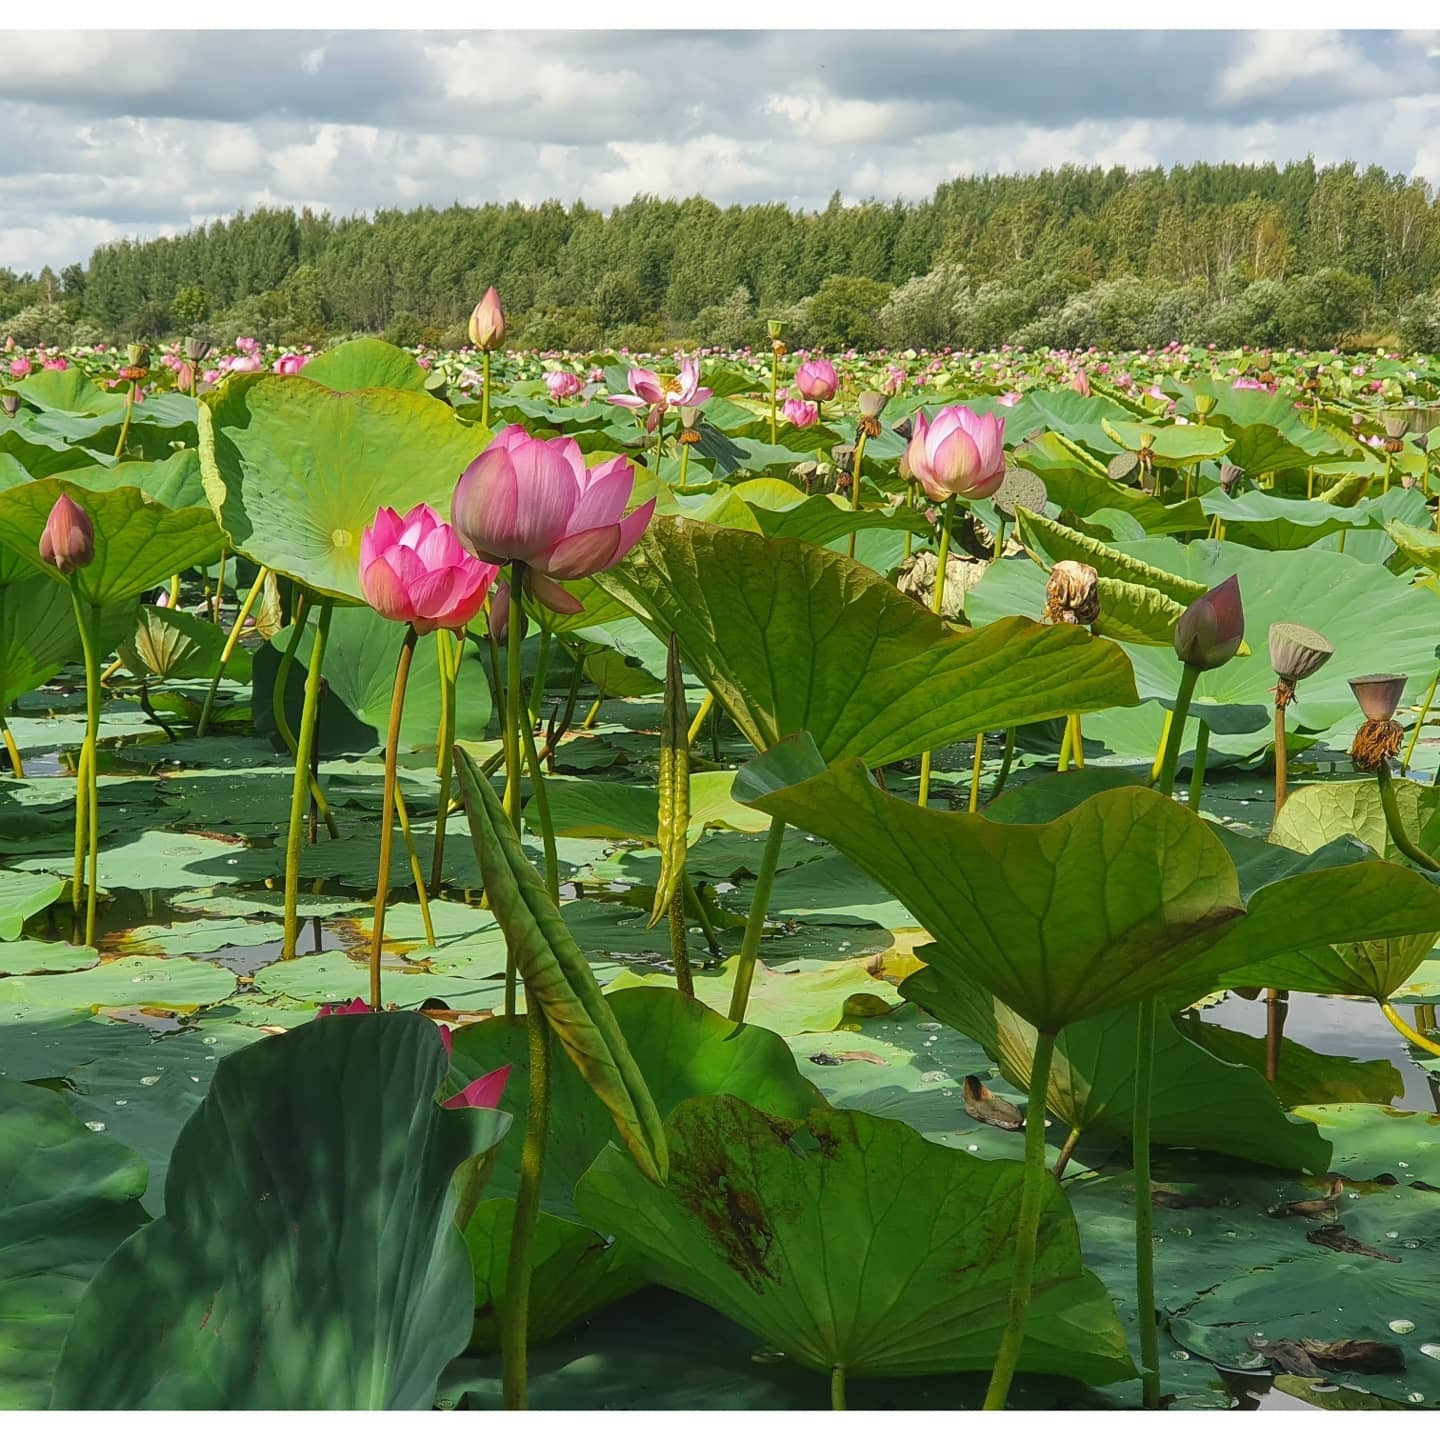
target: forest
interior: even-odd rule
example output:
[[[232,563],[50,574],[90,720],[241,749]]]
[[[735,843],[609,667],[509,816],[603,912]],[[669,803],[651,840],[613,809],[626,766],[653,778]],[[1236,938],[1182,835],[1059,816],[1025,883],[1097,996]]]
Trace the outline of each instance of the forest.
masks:
[[[404,346],[464,344],[463,318],[490,284],[497,285],[511,319],[511,344],[539,350],[699,345],[731,348],[763,342],[767,319],[783,319],[793,344],[813,348],[1143,347],[1178,340],[1227,346],[1342,346],[1392,341],[1420,349],[1440,349],[1440,201],[1423,180],[1353,163],[1322,167],[1308,159],[1283,165],[1199,164],[1142,170],[1064,167],[1032,175],[956,178],[919,203],[843,203],[838,193],[817,213],[771,203],[721,206],[698,196],[680,200],[640,196],[607,214],[580,203],[452,205],[351,217],[263,207],[168,237],[103,244],[88,260],[34,276],[0,268],[0,330],[21,345],[75,346],[108,341],[245,333],[267,343],[306,344],[367,332]]]

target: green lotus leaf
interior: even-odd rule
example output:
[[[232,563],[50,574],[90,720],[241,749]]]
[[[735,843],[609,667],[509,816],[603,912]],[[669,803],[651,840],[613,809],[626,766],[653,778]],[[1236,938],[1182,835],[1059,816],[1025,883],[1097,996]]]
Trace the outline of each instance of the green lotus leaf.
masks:
[[[86,509],[94,525],[94,561],[69,578],[84,599],[104,606],[135,598],[190,567],[215,560],[221,548],[221,535],[209,510],[193,507],[175,510],[133,487],[93,491],[69,480],[49,478],[0,491],[0,543],[29,562],[35,569],[59,582],[59,575],[40,561],[38,547],[51,510],[62,491]]]
[[[302,369],[303,378],[336,391],[352,391],[366,389],[390,389],[424,394],[428,372],[406,351],[373,337],[363,337],[341,343],[308,361]]]
[[[428,396],[393,390],[334,391],[305,377],[241,376],[202,399],[200,453],[206,493],[233,547],[254,561],[336,599],[360,602],[359,555],[362,533],[382,504],[404,512],[423,500],[448,518],[450,498],[459,475],[489,441],[488,431],[459,419],[447,405]]]
[[[6,702],[48,682],[69,663],[81,659],[83,651],[70,590],[25,566],[25,577],[0,586],[0,709]],[[101,645],[107,654],[134,626],[136,609],[134,597],[103,608],[101,619]]]
[[[90,490],[101,491],[128,487],[137,489],[171,509],[208,508],[208,501],[204,489],[198,451],[185,448],[161,460],[130,460],[108,464],[98,464],[65,472],[65,478]]]
[[[1353,1180],[1428,1186],[1431,1190],[1440,1189],[1440,1115],[1384,1105],[1341,1104],[1301,1106],[1295,1113],[1316,1123],[1336,1147],[1332,1162],[1333,1170]],[[1440,1200],[1434,1200],[1436,1219],[1440,1221]]]
[[[1227,540],[1270,550],[1300,550],[1337,531],[1386,529],[1387,515],[1378,497],[1347,507],[1255,490],[1232,496],[1217,488],[1200,497],[1205,514],[1219,517],[1224,523]],[[1425,502],[1419,493],[1397,490],[1391,493],[1398,497],[1409,497],[1423,511]]]
[[[660,638],[676,632],[688,665],[718,697],[752,745],[763,752],[791,733],[808,729],[826,756],[855,755],[875,767],[991,729],[1133,701],[1129,678],[1117,647],[1068,626],[1043,627],[1014,618],[959,634],[862,565],[803,541],[776,539],[665,517],[654,521],[640,546],[621,566],[597,578],[603,588],[625,600]]]
[[[764,1115],[732,1096],[688,1100],[674,1110],[668,1124],[673,1162],[668,1186],[655,1188],[617,1149],[603,1151],[576,1188],[582,1216],[643,1254],[654,1279],[714,1307],[806,1367],[858,1376],[918,1375],[985,1369],[992,1365],[1007,1316],[1022,1168],[1017,1162],[987,1161],[928,1141],[905,1124],[852,1111],[814,1111],[803,1121]],[[1075,1223],[1059,1185],[1048,1176],[1020,1368],[1105,1384],[1134,1374],[1118,1318],[1102,1284],[1084,1268]]]
[[[1385,530],[1404,559],[1415,566],[1440,575],[1440,537],[1435,532],[1396,520],[1391,520],[1385,526]]]
[[[1102,427],[1110,438],[1127,450],[1137,452],[1148,447],[1161,465],[1188,466],[1199,461],[1217,459],[1228,452],[1234,444],[1233,439],[1217,427],[1167,424],[1158,422],[1112,421],[1102,421]]]
[[[859,531],[877,529],[923,533],[931,528],[919,512],[899,507],[852,510],[848,502],[833,494],[807,495],[785,480],[743,481],[727,492],[746,504],[766,535],[787,537],[825,546],[840,538]]]
[[[1047,570],[1060,561],[1069,560],[1090,565],[1101,579],[1120,581],[1151,589],[1184,607],[1206,592],[1208,587],[1152,564],[1147,563],[1078,531],[1020,507],[1017,513],[1017,524],[1020,536],[1036,561]]]
[[[0,1162],[5,1178],[0,1197],[0,1410],[40,1410],[48,1403],[54,1370],[74,1310],[91,1277],[116,1247],[149,1218],[138,1201],[146,1185],[146,1167],[137,1155],[108,1137],[92,1133],[68,1108],[63,1097],[45,1088],[0,1079]]]
[[[1282,1037],[1277,1077],[1271,1087],[1276,1098],[1287,1108],[1308,1104],[1387,1104],[1404,1091],[1404,1076],[1390,1060],[1382,1058],[1363,1060],[1317,1052],[1287,1037]],[[1221,1060],[1246,1066],[1258,1074],[1265,1073],[1267,1040],[1263,1035],[1252,1035],[1196,1019],[1182,1024],[1184,1036]]]
[[[793,748],[736,791],[758,808],[827,839],[899,898],[941,945],[938,961],[961,966],[1034,1026],[1048,1031],[1152,996],[1208,993],[1225,975],[1292,952],[1346,940],[1397,937],[1440,928],[1440,892],[1416,873],[1385,862],[1329,863],[1331,856],[1306,857],[1299,872],[1269,878],[1247,894],[1228,850],[1198,815],[1151,790],[1134,787],[1102,790],[1046,825],[1001,824],[984,816],[924,810],[879,789],[860,762],[847,759],[815,775],[813,758]],[[779,780],[806,775],[810,776],[776,789]]]
[[[152,605],[140,605],[136,630],[118,644],[118,652],[130,674],[138,678],[179,679],[207,678],[213,674],[226,642],[226,632],[208,619],[179,610]],[[229,678],[242,681],[249,677],[250,653],[238,647],[226,669]]]
[[[455,1220],[454,1174],[462,1163],[491,1149],[508,1128],[509,1115],[495,1110],[442,1110],[435,1099],[448,1067],[432,1022],[416,1015],[335,1016],[253,1044],[219,1062],[205,1100],[179,1136],[166,1184],[166,1216],[148,1225],[110,1257],[81,1299],[59,1363],[51,1405],[65,1409],[428,1409],[443,1366],[465,1346],[471,1323],[469,1264]]]
[[[817,1089],[799,1075],[793,1056],[780,1037],[756,1025],[738,1025],[675,990],[673,980],[667,989],[636,988],[611,995],[611,1009],[662,1114],[695,1095],[734,1094],[773,1116],[800,1118],[825,1102]],[[551,1119],[542,1183],[540,1240],[530,1312],[530,1336],[538,1344],[601,1303],[637,1288],[644,1281],[633,1249],[610,1245],[578,1220],[574,1198],[575,1183],[614,1135],[613,1123],[573,1066],[552,1066]],[[494,1345],[495,1311],[503,1305],[504,1271],[523,1136],[516,1129],[501,1146],[486,1194],[465,1231],[476,1273],[477,1336],[487,1345]],[[528,1045],[525,1028],[497,1018],[455,1030],[452,1063],[460,1084],[508,1063],[507,1104],[519,1112],[529,1101]]]
[[[1184,1036],[1167,1013],[1157,1015],[1150,1137],[1154,1143],[1214,1151],[1285,1169],[1324,1171],[1331,1149],[1313,1125],[1287,1119],[1262,1075],[1243,1065],[1225,1063]],[[1139,1007],[1127,1006],[1066,1027],[1057,1039],[1047,1098],[1048,1110],[1073,1130],[1129,1137],[1133,1132],[1133,1105]],[[1028,1093],[1036,1030],[956,965],[927,965],[904,981],[900,992],[947,1024],[974,1038],[995,1056],[1007,1081]],[[928,961],[937,947],[924,947],[919,957]]]
[[[72,415],[95,416],[123,412],[126,394],[122,388],[113,391],[101,390],[79,366],[71,365],[63,370],[44,368],[35,370],[13,386],[25,404],[41,412],[58,411]]]

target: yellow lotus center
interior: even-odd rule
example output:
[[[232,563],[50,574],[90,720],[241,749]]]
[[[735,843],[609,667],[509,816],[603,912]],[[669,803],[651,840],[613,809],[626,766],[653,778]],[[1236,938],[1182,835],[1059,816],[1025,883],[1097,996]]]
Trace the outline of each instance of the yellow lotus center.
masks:
[[[332,531],[332,543],[337,549],[344,550],[351,547],[353,540],[352,532],[344,528],[337,528]]]
[[[660,378],[660,388],[665,395],[672,395],[681,393],[683,387],[678,377],[674,376]]]

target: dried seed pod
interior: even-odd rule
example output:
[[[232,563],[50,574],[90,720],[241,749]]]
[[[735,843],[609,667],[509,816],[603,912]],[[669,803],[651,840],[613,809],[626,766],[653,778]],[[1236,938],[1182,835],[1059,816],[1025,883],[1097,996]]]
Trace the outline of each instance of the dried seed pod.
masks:
[[[1092,626],[1100,616],[1100,599],[1098,589],[1098,574],[1094,568],[1081,562],[1061,561],[1053,567],[1046,588],[1046,602],[1042,616],[1042,623],[1050,624],[1061,623]]]
[[[1228,495],[1232,493],[1237,484],[1243,477],[1243,471],[1237,466],[1228,462],[1223,462],[1220,471],[1220,484],[1223,492]]]
[[[1392,718],[1401,701],[1409,677],[1404,675],[1383,674],[1358,677],[1350,680],[1349,684],[1361,709],[1367,720],[1388,720]]]
[[[1376,773],[1399,753],[1404,737],[1404,729],[1398,722],[1388,718],[1371,719],[1365,721],[1357,732],[1350,751],[1351,759],[1357,769],[1370,773]]]
[[[1277,705],[1285,706],[1293,699],[1297,682],[1315,673],[1333,656],[1334,647],[1321,633],[1307,627],[1287,622],[1277,622],[1269,628],[1269,648],[1271,663],[1279,681],[1276,691]]]

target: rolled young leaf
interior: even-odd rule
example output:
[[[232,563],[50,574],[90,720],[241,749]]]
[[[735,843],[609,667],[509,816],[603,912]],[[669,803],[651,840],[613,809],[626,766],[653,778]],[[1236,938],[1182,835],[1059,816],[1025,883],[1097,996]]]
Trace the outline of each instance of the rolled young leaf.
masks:
[[[625,1144],[644,1175],[663,1184],[669,1165],[661,1116],[589,966],[524,853],[497,796],[465,750],[457,745],[453,750],[456,773],[487,895],[526,986],[528,1000],[540,1006],[563,1049],[610,1113]]]

